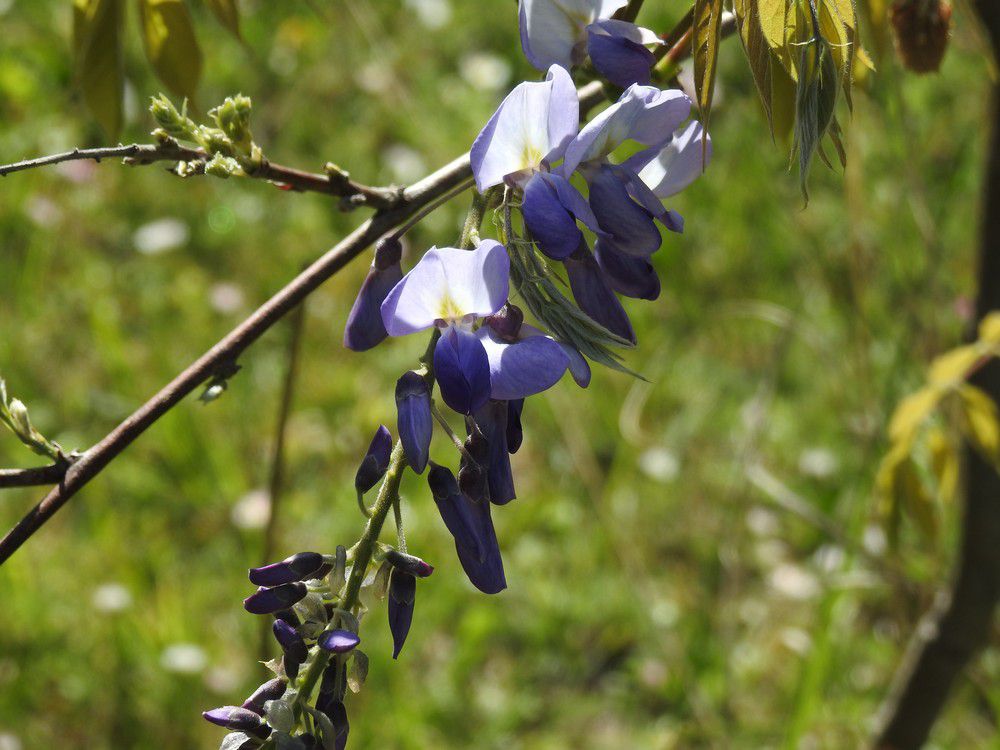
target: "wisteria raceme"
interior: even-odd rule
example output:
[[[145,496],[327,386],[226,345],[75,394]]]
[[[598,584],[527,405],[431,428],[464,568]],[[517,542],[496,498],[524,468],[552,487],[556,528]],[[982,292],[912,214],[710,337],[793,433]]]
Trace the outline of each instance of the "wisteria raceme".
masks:
[[[607,347],[635,345],[636,335],[621,297],[653,301],[663,290],[653,261],[663,242],[663,230],[682,232],[684,220],[661,202],[687,187],[705,170],[712,146],[700,123],[688,120],[692,102],[681,92],[653,87],[651,46],[660,43],[651,32],[614,17],[627,0],[519,0],[523,51],[546,78],[517,85],[504,99],[471,145],[470,160],[478,192],[458,247],[429,247],[404,274],[399,234],[383,238],[348,317],[343,345],[358,352],[373,348],[385,340],[427,331],[431,337],[425,353],[395,384],[397,445],[386,426],[379,426],[357,470],[354,488],[367,519],[365,535],[349,549],[343,544],[332,554],[301,552],[249,571],[250,581],[260,587],[243,602],[248,612],[273,616],[272,630],[282,657],[268,664],[276,674],[239,707],[227,706],[205,713],[205,719],[231,730],[223,747],[345,748],[348,736],[347,693],[360,689],[369,666],[358,631],[367,612],[385,599],[394,659],[400,657],[413,621],[417,583],[434,573],[433,567],[407,550],[399,485],[404,469],[426,475],[427,485],[467,579],[483,593],[498,594],[508,586],[492,512],[518,498],[510,456],[523,446],[525,400],[556,386],[568,372],[579,388],[590,386],[592,361],[614,366],[622,360],[607,356]],[[622,90],[618,99],[580,128],[578,96],[570,70],[591,61],[577,76],[598,74]],[[431,453],[436,421],[451,451],[451,461]],[[397,545],[383,544],[378,535],[390,512],[396,521]],[[367,506],[364,496],[382,482],[374,504]],[[451,415],[437,409],[435,388]],[[499,239],[479,236],[492,225]],[[573,302],[559,290],[569,287]]]

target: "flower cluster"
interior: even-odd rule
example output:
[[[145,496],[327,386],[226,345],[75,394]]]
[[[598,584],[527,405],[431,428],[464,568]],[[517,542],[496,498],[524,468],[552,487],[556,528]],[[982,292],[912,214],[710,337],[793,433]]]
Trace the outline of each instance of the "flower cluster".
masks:
[[[635,345],[635,333],[619,296],[652,300],[660,294],[660,282],[651,260],[662,244],[661,226],[673,233],[683,230],[682,217],[662,204],[702,173],[711,145],[698,122],[687,122],[692,104],[682,92],[650,86],[653,56],[646,46],[658,43],[653,33],[612,17],[626,0],[520,0],[522,46],[531,63],[547,72],[544,81],[521,83],[509,93],[473,143],[470,156],[478,194],[459,247],[432,247],[404,274],[399,234],[383,238],[349,315],[343,345],[358,352],[371,349],[386,339],[430,331],[430,344],[418,367],[401,375],[395,386],[397,445],[385,425],[377,430],[354,478],[359,505],[370,518],[363,538],[349,550],[339,546],[332,556],[307,551],[249,572],[259,589],[243,602],[248,612],[274,616],[273,631],[283,656],[270,664],[276,678],[261,686],[242,706],[228,706],[205,713],[208,720],[232,730],[223,747],[344,748],[348,735],[345,691],[359,688],[368,667],[358,636],[360,621],[377,600],[386,598],[394,658],[400,654],[412,622],[417,579],[429,576],[434,568],[406,552],[398,488],[403,468],[423,474],[466,576],[481,591],[495,595],[508,585],[491,511],[517,497],[509,456],[521,447],[524,400],[555,385],[567,372],[581,388],[591,383],[590,359],[612,365],[619,360],[603,356],[604,344]],[[587,60],[606,80],[624,89],[617,101],[580,128],[580,103],[570,70]],[[430,458],[435,421],[458,450],[457,472]],[[376,541],[388,510],[395,512],[398,540],[394,548]],[[457,435],[434,403],[435,386],[443,402],[464,424],[464,436]],[[492,210],[499,240],[479,237],[480,223]],[[382,481],[376,500],[370,507],[364,497]],[[572,290],[573,303],[558,290],[562,280]]]

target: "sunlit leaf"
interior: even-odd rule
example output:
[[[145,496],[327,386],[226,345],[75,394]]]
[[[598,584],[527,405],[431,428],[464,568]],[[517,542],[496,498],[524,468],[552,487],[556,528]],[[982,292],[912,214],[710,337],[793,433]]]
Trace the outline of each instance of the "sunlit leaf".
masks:
[[[963,427],[967,438],[985,460],[1000,468],[1000,424],[997,405],[989,395],[977,387],[965,384],[960,389],[963,417]]]
[[[121,34],[123,15],[123,0],[74,0],[73,11],[74,45],[76,74],[86,105],[110,139],[117,137],[122,124],[122,102],[124,82]]]
[[[775,138],[787,141],[791,134],[794,126],[795,118],[796,84],[786,69],[773,55],[770,64],[771,73],[772,107],[772,131]]]
[[[759,0],[734,0],[734,6],[741,38],[755,84],[773,134],[774,130],[771,100],[772,95],[771,72],[772,55],[760,25],[758,7]]]
[[[812,160],[833,118],[839,85],[837,68],[828,43],[818,32],[813,40],[801,47],[796,97],[795,136],[794,148],[798,150],[800,187],[804,199],[808,203],[808,177]]]
[[[981,357],[981,353],[976,345],[965,345],[944,353],[933,360],[929,369],[928,379],[932,384],[944,385],[963,380],[968,372]]]
[[[206,0],[209,7],[219,22],[233,34],[237,39],[241,39],[239,10],[236,0]]]
[[[693,56],[696,98],[700,111],[703,126],[708,129],[716,76],[723,7],[722,0],[696,0],[694,9],[693,32]]]
[[[780,53],[785,49],[787,36],[788,17],[788,0],[757,0],[758,20],[765,40],[773,51]]]
[[[990,344],[1000,344],[1000,312],[991,312],[983,318],[979,326],[978,332],[979,338],[982,342]]]
[[[918,429],[936,407],[943,393],[937,389],[925,387],[903,398],[896,408],[889,423],[889,438],[895,444],[912,443]]]
[[[202,61],[201,52],[196,39],[190,15],[183,0],[139,0],[140,18],[147,56],[158,76],[169,89],[177,95],[193,99],[201,72]]]

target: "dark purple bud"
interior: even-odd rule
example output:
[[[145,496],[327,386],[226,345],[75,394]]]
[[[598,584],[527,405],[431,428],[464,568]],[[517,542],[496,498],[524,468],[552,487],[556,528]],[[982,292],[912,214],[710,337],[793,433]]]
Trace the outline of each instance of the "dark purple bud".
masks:
[[[241,731],[264,739],[270,735],[271,729],[265,723],[261,716],[245,708],[234,706],[225,706],[202,713],[203,717],[211,723],[224,728],[236,731]]]
[[[487,551],[482,535],[480,519],[474,511],[474,503],[460,491],[457,481],[451,471],[444,467],[431,462],[431,469],[428,476],[428,481],[440,514],[447,528],[455,540],[456,546],[468,549],[473,558],[481,561],[485,559]]]
[[[662,238],[652,212],[634,198],[630,191],[638,193],[639,189],[633,183],[645,184],[624,166],[605,164],[590,176],[590,204],[603,230],[611,235],[605,240],[612,243],[619,252],[638,257],[647,258],[660,248]],[[658,208],[662,211],[662,206],[653,195]],[[639,196],[648,198],[644,191]]]
[[[464,444],[465,449],[461,455],[458,479],[460,490],[472,500],[489,501],[489,488],[487,471],[489,455],[489,446],[481,430],[473,423],[470,434]]]
[[[286,658],[286,670],[289,661],[299,664],[305,661],[308,656],[308,648],[296,628],[283,620],[276,620],[271,627],[275,638],[281,647]]]
[[[508,400],[508,410],[506,436],[508,450],[511,454],[515,454],[522,444],[523,436],[521,417],[523,410],[525,399]]]
[[[490,513],[490,502],[476,502],[463,497],[468,506],[468,512],[477,527],[477,536],[482,546],[483,553],[481,557],[468,547],[460,544],[456,541],[456,551],[467,577],[481,591],[488,594],[498,593],[507,587],[500,550]]]
[[[359,492],[364,493],[372,489],[381,479],[387,471],[390,459],[392,447],[392,438],[390,433],[384,425],[380,425],[373,438],[366,454],[356,474],[355,481],[355,487]]]
[[[350,631],[341,629],[336,629],[323,632],[317,640],[317,645],[324,650],[337,654],[347,653],[352,650],[360,643],[360,639],[358,635]]]
[[[257,586],[275,586],[318,576],[318,571],[323,565],[323,555],[313,552],[302,552],[291,556],[279,562],[252,569],[249,572],[249,580]]]
[[[550,174],[538,172],[525,184],[521,212],[526,228],[544,254],[559,261],[572,253],[578,243],[583,240],[583,235],[577,226],[576,217],[560,198]]]
[[[316,708],[325,713],[333,703],[342,701],[346,693],[347,687],[347,672],[343,660],[332,660],[324,670],[316,703]]]
[[[595,258],[613,290],[625,296],[639,299],[654,300],[659,296],[661,289],[660,280],[651,262],[647,259],[618,252],[612,244],[598,239],[595,244],[594,251]]]
[[[409,371],[398,379],[395,394],[398,418],[397,427],[408,465],[418,474],[423,473],[429,459],[429,450],[433,429],[433,419],[431,409],[431,394],[426,380],[415,372]]]
[[[393,658],[397,658],[404,644],[412,622],[415,599],[416,577],[395,567],[390,575],[388,607],[388,620],[394,643]]]
[[[610,19],[603,21],[599,21],[587,27],[588,35],[588,51],[594,67],[611,83],[624,89],[634,84],[649,85],[651,78],[651,69],[656,60],[654,55],[641,42],[638,30],[631,24]]]
[[[244,600],[244,607],[250,614],[270,614],[289,607],[304,598],[308,592],[306,585],[300,582],[293,582],[270,588],[262,588]]]
[[[286,690],[286,683],[283,679],[275,678],[263,684],[249,697],[244,702],[242,707],[258,714],[263,715],[264,711],[264,705],[267,701],[280,699]]]
[[[333,726],[334,732],[334,744],[335,750],[345,750],[349,733],[349,724],[346,709],[342,700],[332,700],[321,708],[317,706],[330,720]]]
[[[431,575],[434,571],[434,567],[419,558],[399,551],[395,549],[391,549],[386,552],[385,559],[395,568],[420,578],[425,578]]]
[[[490,501],[497,505],[504,505],[516,497],[507,441],[507,430],[508,408],[506,401],[491,401],[476,413],[475,420],[484,437],[487,444],[486,460],[485,464],[489,497]]]
[[[620,302],[609,285],[605,276],[585,243],[581,243],[577,251],[564,261],[568,279],[575,299],[580,309],[596,322],[614,334],[634,344],[636,337],[630,321]]]
[[[403,277],[397,254],[394,262],[392,262],[392,248],[387,248],[382,254],[377,247],[374,262],[362,284],[348,317],[345,329],[343,343],[346,348],[356,351],[364,351],[374,347],[387,337],[380,309],[382,304],[392,289]]]
[[[282,658],[282,665],[285,673],[289,680],[294,682],[298,675],[302,662],[290,657],[287,651]]]
[[[524,320],[524,312],[518,307],[508,302],[497,313],[486,318],[486,322],[499,337],[505,341],[510,342],[516,341]]]
[[[491,390],[489,358],[478,335],[451,325],[441,336],[436,345],[433,358],[434,368],[442,398],[449,407],[460,414],[471,414],[489,400]]]

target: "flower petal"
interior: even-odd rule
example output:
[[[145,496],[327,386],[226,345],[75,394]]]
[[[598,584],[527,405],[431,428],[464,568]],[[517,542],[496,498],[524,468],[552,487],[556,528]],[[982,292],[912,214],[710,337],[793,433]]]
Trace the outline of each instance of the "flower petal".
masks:
[[[490,371],[491,399],[506,400],[522,398],[547,390],[561,378],[569,363],[566,355],[556,341],[546,336],[531,336],[512,343],[499,339],[489,326],[482,326],[477,333],[488,357]]]
[[[545,255],[556,260],[564,258],[573,252],[584,236],[577,227],[575,216],[562,204],[555,190],[545,177],[552,177],[543,173],[536,173],[525,186],[521,212],[527,229]]]
[[[387,332],[393,336],[404,335],[431,327],[439,320],[453,321],[469,315],[485,316],[497,312],[506,300],[509,292],[509,259],[504,246],[493,240],[483,240],[475,250],[469,251],[452,248],[431,248],[406,276],[392,289],[381,307],[381,314]]]
[[[587,27],[588,35],[588,50],[591,60],[598,71],[614,85],[625,88],[633,84],[648,85],[651,79],[651,69],[655,61],[654,55],[644,46],[651,33],[653,41],[659,41],[656,35],[631,23],[611,19],[596,22]]]
[[[622,295],[634,298],[653,300],[659,296],[661,289],[660,280],[653,266],[647,259],[624,254],[615,250],[613,245],[598,239],[594,248],[595,259],[607,278],[612,289]]]
[[[683,190],[702,174],[710,159],[712,151],[711,140],[698,121],[692,121],[686,128],[677,131],[671,141],[639,172],[639,176],[659,198],[666,198]],[[705,150],[703,160],[703,141]]]
[[[470,414],[485,404],[490,396],[490,363],[485,349],[479,338],[474,333],[451,326],[444,331],[435,348],[434,355],[434,367],[443,401],[457,413]]]
[[[634,84],[625,91],[617,102],[592,119],[566,147],[562,174],[568,177],[577,167],[586,162],[601,162],[620,145],[629,140],[634,140],[655,150],[646,149],[632,158],[642,162],[636,168],[640,168],[651,159],[670,138],[673,132],[689,115],[691,103],[689,98],[680,90],[661,90],[654,87]]]
[[[483,542],[485,553],[481,559],[467,547],[456,544],[456,551],[465,572],[470,581],[481,591],[488,594],[498,593],[506,588],[506,583],[500,549],[491,517],[490,503],[486,502],[477,503],[465,498],[472,515],[476,520],[480,537]]]
[[[412,622],[415,601],[416,579],[413,575],[397,569],[393,569],[390,576],[388,604],[388,618],[390,629],[393,639],[393,659],[397,658],[404,644]]]
[[[507,446],[509,453],[514,454],[521,446],[523,438],[523,432],[521,420],[524,404],[524,399],[515,399],[507,402],[508,408],[506,435]]]
[[[579,108],[577,92],[567,71],[554,64],[549,71],[545,82],[522,82],[509,93],[473,143],[470,154],[471,165],[478,190],[483,193],[488,187],[500,184],[509,176],[527,175],[541,167],[543,161],[553,162],[561,158],[566,145],[574,136],[578,128]]]
[[[649,210],[635,201],[630,194],[629,173],[623,167],[604,165],[592,173],[590,181],[590,203],[601,225],[610,235],[606,240],[622,253],[640,257],[648,257],[660,247],[662,238]],[[658,209],[662,212],[663,208],[654,197]]]
[[[627,0],[540,0],[520,0],[519,9],[520,32],[523,50],[530,63],[539,70],[544,70],[553,64],[559,64],[568,69],[582,61],[582,55],[577,51],[586,38],[585,26],[598,18],[608,18],[627,4]]]
[[[450,470],[432,462],[428,475],[428,483],[442,519],[455,541],[457,547],[465,548],[478,561],[485,560],[487,552],[485,541],[482,536],[479,518],[472,510],[471,501],[461,493],[456,479]]]
[[[590,252],[584,244],[576,253],[564,261],[571,289],[578,305],[588,316],[611,332],[633,343],[636,343],[636,336],[626,312],[610,287],[603,273]]]

